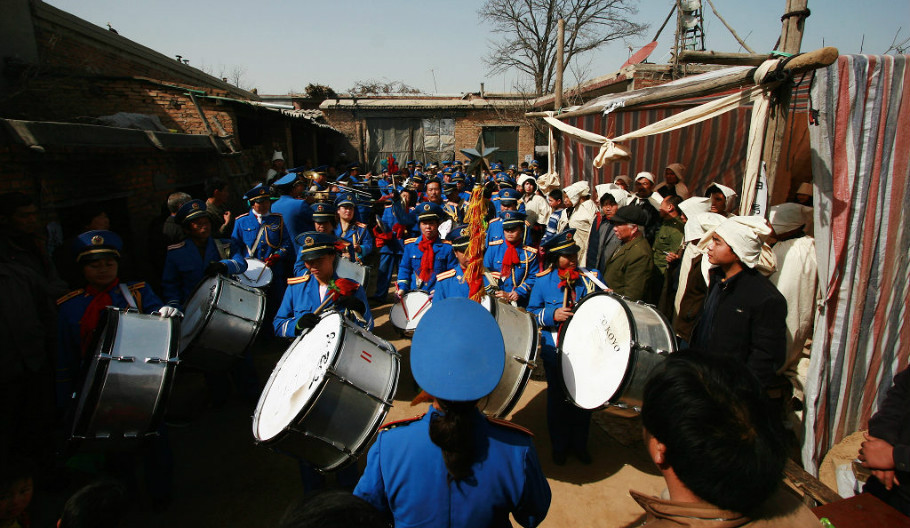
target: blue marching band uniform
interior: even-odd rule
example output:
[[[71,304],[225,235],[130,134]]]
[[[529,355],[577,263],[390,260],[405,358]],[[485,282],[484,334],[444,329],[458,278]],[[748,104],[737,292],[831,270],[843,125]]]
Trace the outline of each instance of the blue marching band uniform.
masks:
[[[440,273],[455,268],[458,264],[449,241],[438,238],[431,243],[434,257],[433,268],[429,277],[425,280],[420,279],[421,264],[423,253],[419,246],[425,241],[423,234],[419,236],[405,241],[403,254],[398,273],[397,289],[402,291],[421,290],[432,293],[436,283],[436,276]],[[431,221],[439,222],[443,214],[440,207],[436,204],[428,202],[422,202],[414,209],[419,222]]]
[[[518,296],[518,306],[526,307],[535,282],[538,267],[537,260],[537,249],[530,246],[521,244],[516,246],[518,262],[512,265],[510,272],[507,276],[501,276],[505,256],[509,246],[503,237],[490,243],[484,255],[484,267],[488,269],[491,275],[497,282],[496,286],[503,291],[509,293],[514,291]],[[497,224],[503,229],[510,229],[516,227],[523,228],[522,239],[528,232],[525,214],[518,211],[505,211],[499,216]]]
[[[338,240],[342,240],[346,247],[346,251],[344,256],[353,262],[360,262],[373,251],[373,239],[369,229],[365,223],[355,221],[349,225],[347,230],[343,230],[340,221],[336,226],[334,232]],[[352,193],[346,193],[338,197],[335,204],[336,208],[344,206],[355,207],[355,199]],[[352,248],[355,243],[361,246],[359,250],[355,252]]]

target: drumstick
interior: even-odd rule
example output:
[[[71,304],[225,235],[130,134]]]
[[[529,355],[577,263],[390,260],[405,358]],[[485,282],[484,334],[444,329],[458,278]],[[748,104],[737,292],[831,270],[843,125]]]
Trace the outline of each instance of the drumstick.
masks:
[[[351,251],[353,252],[353,255],[357,263],[362,263],[361,259],[357,252],[353,247],[353,246],[357,244],[357,234],[356,232],[352,234],[353,243],[351,247]]]
[[[416,318],[425,307],[429,304],[430,304],[432,299],[430,298],[428,298],[426,302],[417,310],[414,317]]]
[[[410,320],[411,318],[409,314],[403,298],[403,296],[399,296],[399,301],[402,308],[405,314],[406,318],[406,320]]]
[[[258,283],[262,276],[267,266],[266,267],[264,262],[263,265],[257,277],[255,282]]]

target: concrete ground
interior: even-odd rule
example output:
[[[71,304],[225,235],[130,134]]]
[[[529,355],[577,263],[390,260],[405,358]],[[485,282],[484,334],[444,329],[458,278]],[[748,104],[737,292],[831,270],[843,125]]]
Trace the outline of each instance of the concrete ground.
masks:
[[[209,405],[202,373],[179,369],[169,404],[169,420],[186,422],[180,427],[169,427],[170,443],[174,453],[175,468],[173,498],[168,505],[154,503],[144,494],[130,500],[127,526],[172,528],[217,526],[253,528],[275,526],[288,505],[302,495],[302,489],[296,460],[254,444],[250,424],[255,405],[235,395],[221,408]],[[536,445],[554,497],[544,527],[574,526],[605,527],[637,526],[641,519],[641,510],[628,494],[630,488],[657,495],[665,488],[663,482],[642,446],[639,420],[612,417],[603,413],[596,415],[589,442],[593,463],[585,467],[571,457],[565,466],[555,466],[551,460],[545,413],[545,382],[532,380],[508,419],[533,431]],[[398,337],[388,320],[389,304],[373,308],[376,325],[376,335],[391,342],[400,351],[402,362],[398,390],[386,422],[425,413],[427,403],[411,407],[410,402],[416,393],[409,366],[409,340]],[[81,459],[82,470],[68,471],[68,480],[58,479],[55,492],[39,485],[33,504],[34,527],[51,526],[67,497],[81,485],[95,477],[95,472],[84,469],[91,457]],[[287,343],[275,340],[261,340],[254,349],[254,357],[260,379],[263,384],[287,347]],[[357,462],[362,471],[366,456]]]

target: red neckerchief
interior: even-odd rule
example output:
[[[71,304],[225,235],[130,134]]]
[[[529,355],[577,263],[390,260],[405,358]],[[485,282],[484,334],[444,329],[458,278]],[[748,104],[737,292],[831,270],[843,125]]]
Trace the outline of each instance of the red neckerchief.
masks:
[[[80,348],[83,358],[87,353],[95,330],[98,325],[100,319],[100,315],[106,307],[113,304],[112,298],[109,292],[119,285],[119,280],[115,279],[108,287],[103,290],[96,289],[92,286],[86,286],[86,293],[94,297],[87,307],[79,323],[80,327]]]
[[[506,248],[502,263],[501,276],[503,280],[511,275],[512,267],[520,263],[519,256],[516,247],[509,242],[504,240]]]
[[[567,304],[566,308],[571,308],[575,304],[576,297],[574,285],[575,281],[579,279],[579,274],[575,267],[564,270],[557,271],[559,279],[562,279],[558,285],[560,289],[568,288],[566,298]]]
[[[433,241],[424,239],[419,242],[418,247],[421,250],[422,254],[420,269],[418,275],[422,283],[427,283],[433,276],[435,254],[433,248]]]

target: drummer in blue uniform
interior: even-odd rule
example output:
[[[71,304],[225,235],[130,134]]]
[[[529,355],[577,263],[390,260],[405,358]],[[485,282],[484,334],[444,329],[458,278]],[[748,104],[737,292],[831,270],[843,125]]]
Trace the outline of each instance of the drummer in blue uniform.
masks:
[[[76,238],[74,245],[76,260],[86,284],[84,288],[72,291],[58,300],[58,328],[56,384],[57,404],[61,408],[71,401],[74,390],[79,387],[85,361],[91,358],[90,346],[94,332],[101,322],[104,309],[108,306],[124,309],[131,308],[143,313],[158,313],[163,317],[173,317],[181,315],[177,308],[166,306],[145,282],[133,282],[121,283],[118,277],[119,265],[123,243],[118,235],[110,231],[95,230],[83,233]]]
[[[277,180],[273,184],[280,194],[280,198],[271,205],[271,212],[282,215],[292,241],[299,233],[313,230],[312,210],[309,204],[303,199],[306,190],[307,180],[298,172],[289,172],[288,174]]]
[[[541,468],[531,433],[512,423],[482,416],[476,403],[496,387],[504,370],[505,348],[502,335],[494,318],[479,304],[468,299],[451,298],[435,303],[424,316],[414,335],[411,348],[411,366],[415,381],[435,399],[424,416],[387,425],[383,428],[369,451],[365,471],[353,492],[390,517],[395,526],[472,527],[510,526],[510,516],[522,527],[538,526],[547,514],[551,499],[550,488]]]
[[[429,293],[434,289],[437,275],[442,272],[453,268],[458,264],[450,243],[439,238],[439,226],[441,218],[444,214],[439,206],[430,202],[423,202],[414,207],[421,233],[419,237],[409,239],[405,241],[403,257],[399,267],[396,289],[396,293],[399,297],[408,291],[420,289]]]
[[[409,209],[405,199],[408,193],[399,194],[395,192],[390,203],[385,205],[380,224],[374,228],[374,238],[375,244],[379,249],[379,260],[376,289],[372,297],[375,301],[385,301],[390,283],[394,274],[398,268],[404,251],[403,241],[409,237],[407,232],[417,223],[416,218]]]
[[[361,263],[373,250],[373,240],[369,229],[366,224],[355,220],[355,197],[353,193],[341,193],[335,201],[339,221],[334,230],[335,235],[342,241],[345,247],[344,257],[353,262]]]
[[[458,225],[452,229],[446,238],[450,243],[458,263],[456,267],[436,275],[436,286],[433,296],[433,302],[452,297],[470,297],[470,286],[464,276],[468,263],[467,252],[470,239],[467,225]]]
[[[564,465],[570,450],[584,465],[592,462],[587,447],[587,441],[592,411],[577,407],[569,402],[563,388],[557,351],[558,329],[572,316],[572,309],[583,297],[597,289],[597,285],[590,277],[599,278],[597,271],[577,267],[577,254],[580,247],[574,242],[575,229],[569,229],[555,235],[541,247],[545,250],[546,270],[537,274],[527,310],[535,316],[541,329],[541,353],[544,363],[547,381],[547,422],[552,444],[552,456],[555,464]]]
[[[274,320],[275,335],[281,337],[293,337],[300,334],[302,330],[312,328],[319,320],[316,310],[325,303],[324,309],[336,309],[361,326],[369,330],[373,329],[373,320],[362,285],[333,301],[326,302],[327,296],[331,294],[333,283],[338,277],[336,270],[338,256],[335,247],[336,237],[331,234],[314,232],[300,233],[298,243],[301,247],[299,260],[305,263],[305,270],[298,276],[287,280],[288,287]]]
[[[467,208],[467,203],[460,194],[457,185],[453,182],[442,184],[442,192],[446,199],[443,205],[443,212],[457,224],[463,223]]]
[[[502,240],[503,236],[503,230],[501,220],[501,213],[508,211],[518,211],[524,213],[523,204],[519,204],[521,192],[515,189],[506,188],[501,191],[498,196],[499,200],[497,203],[497,216],[489,222],[486,237],[486,242],[488,247],[498,240]],[[528,245],[530,242],[530,226],[525,222],[526,228],[522,234],[523,245]]]
[[[273,277],[267,293],[267,321],[271,319],[271,315],[280,303],[286,286],[286,280],[292,270],[294,254],[293,243],[282,216],[271,212],[271,194],[268,186],[258,185],[246,193],[243,198],[250,204],[250,211],[236,218],[231,240],[241,247],[245,258],[253,258],[263,261],[265,266],[271,268]]]
[[[242,254],[242,248],[230,240],[214,239],[211,235],[212,225],[210,216],[206,211],[206,203],[197,199],[186,203],[175,213],[175,222],[182,227],[187,236],[185,240],[168,247],[161,286],[163,298],[168,305],[181,309],[203,277],[221,274],[235,275],[246,271],[247,263]]]
[[[338,223],[338,219],[336,209],[333,204],[324,202],[318,202],[312,205],[313,211],[314,231],[331,235],[337,240],[337,235],[335,235],[335,229]],[[298,249],[293,272],[295,277],[300,276],[306,269],[305,263],[300,257],[300,253]]]
[[[508,302],[515,302],[518,306],[527,307],[538,269],[536,249],[523,243],[524,236],[527,231],[526,218],[525,214],[519,211],[503,211],[500,216],[500,225],[504,233],[503,238],[490,243],[484,256],[484,266],[497,281],[498,290],[495,296]]]

